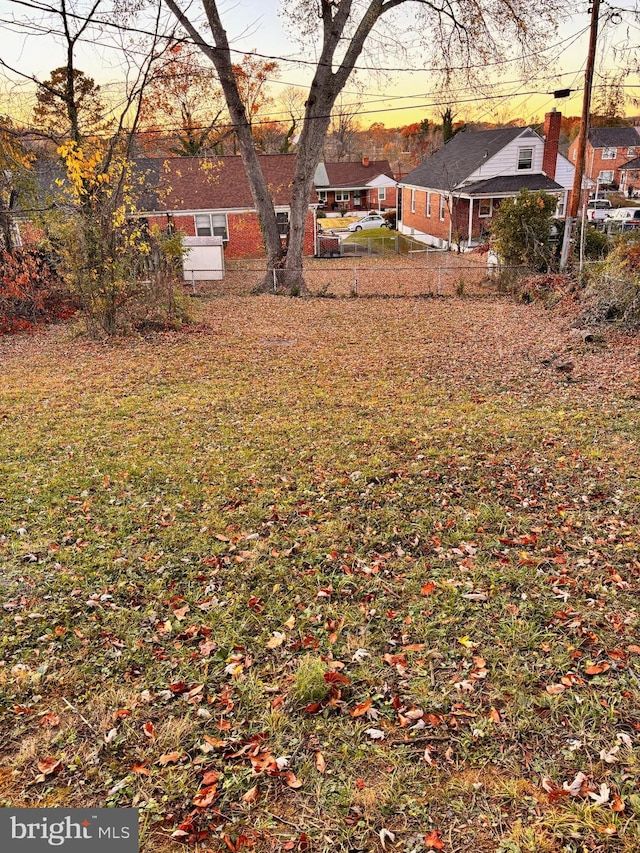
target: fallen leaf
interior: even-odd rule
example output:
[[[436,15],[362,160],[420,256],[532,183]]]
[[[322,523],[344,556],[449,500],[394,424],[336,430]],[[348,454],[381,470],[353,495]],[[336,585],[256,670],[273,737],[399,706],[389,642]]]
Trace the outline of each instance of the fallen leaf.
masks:
[[[218,795],[216,784],[208,786],[201,789],[193,798],[193,804],[199,808],[206,808],[212,804],[217,799]]]
[[[274,631],[272,637],[266,642],[266,647],[270,649],[274,649],[280,646],[284,643],[286,639],[286,635],[282,632]]]
[[[48,757],[37,762],[37,768],[44,777],[59,772],[62,768],[62,760],[54,757]]]
[[[442,834],[440,830],[433,830],[426,835],[424,839],[425,846],[429,849],[442,850],[444,849],[445,845],[441,838]]]
[[[588,793],[589,798],[593,800],[597,805],[601,805],[605,804],[609,802],[610,794],[610,790],[609,786],[605,783],[601,783],[598,792],[589,791]]]
[[[368,699],[361,703],[356,704],[354,708],[350,710],[350,715],[355,718],[366,714],[371,707],[371,701],[368,697]]]
[[[293,772],[287,771],[284,775],[285,781],[288,786],[294,789],[302,788],[302,781],[297,778]]]
[[[174,751],[163,755],[159,757],[156,763],[162,766],[165,766],[172,763],[176,763],[182,758],[183,754],[182,752]]]
[[[596,675],[605,672],[610,668],[610,664],[608,662],[604,662],[596,665],[592,665],[584,669],[586,675]]]
[[[319,773],[324,774],[326,770],[326,762],[323,755],[321,751],[315,751],[315,766]]]
[[[371,739],[376,740],[384,740],[386,737],[385,733],[381,730],[376,728],[369,728],[364,731]]]
[[[149,721],[144,723],[143,728],[144,733],[149,739],[154,740],[155,738],[155,725]]]
[[[380,840],[383,850],[386,850],[386,841],[388,840],[392,842],[395,841],[395,834],[386,828],[382,828],[379,832],[379,836]]]
[[[435,582],[431,581],[425,583],[421,588],[421,595],[425,596],[429,596],[433,594],[436,588]]]
[[[60,719],[58,715],[52,712],[46,712],[40,719],[40,725],[46,728],[50,728],[57,727],[60,723]]]
[[[141,775],[150,776],[150,772],[146,765],[141,763],[135,763],[132,767],[132,772],[137,773],[135,774]]]
[[[256,784],[245,793],[241,798],[243,802],[248,803],[253,803],[257,801],[259,792],[259,788],[257,784]]]

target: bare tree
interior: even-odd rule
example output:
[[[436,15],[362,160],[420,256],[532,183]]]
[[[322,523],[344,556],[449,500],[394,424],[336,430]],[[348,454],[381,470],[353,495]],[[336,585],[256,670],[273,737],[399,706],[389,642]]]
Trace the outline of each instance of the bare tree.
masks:
[[[347,101],[342,93],[337,100],[333,110],[333,114],[325,146],[325,155],[328,160],[345,161],[352,159],[355,153],[358,142],[358,135],[361,129],[357,116],[362,108],[361,103],[355,103]]]
[[[319,161],[335,104],[363,52],[369,38],[395,10],[404,7],[404,21],[395,21],[396,41],[400,41],[402,30],[413,35],[419,33],[435,62],[444,68],[500,59],[519,51],[522,55],[535,53],[554,29],[555,18],[562,13],[564,6],[559,0],[546,0],[533,11],[527,0],[362,0],[298,0],[287,7],[287,19],[318,46],[318,57],[306,103],[304,123],[299,140],[290,211],[290,226],[287,244],[282,245],[272,198],[261,168],[251,128],[251,119],[234,74],[231,48],[218,3],[214,0],[201,0],[210,32],[206,36],[198,26],[196,8],[191,4],[182,6],[180,0],[163,0],[186,32],[215,66],[233,123],[265,239],[268,267],[276,270],[279,285],[291,294],[305,291],[302,265],[305,225],[314,172]],[[266,275],[263,287],[272,288],[272,279]]]

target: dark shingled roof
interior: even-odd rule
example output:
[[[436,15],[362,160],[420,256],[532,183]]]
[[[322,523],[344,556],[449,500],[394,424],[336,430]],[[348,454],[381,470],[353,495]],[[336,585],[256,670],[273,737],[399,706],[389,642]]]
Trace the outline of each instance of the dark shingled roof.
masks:
[[[640,170],[640,156],[633,159],[618,167],[619,171],[626,170]]]
[[[531,129],[519,127],[509,127],[484,131],[463,131],[457,134],[442,148],[437,151],[425,162],[411,171],[403,178],[402,183],[432,189],[452,190],[456,188],[487,160],[492,157],[508,144],[520,136],[535,135]]]
[[[136,170],[143,178],[144,188],[138,203],[139,210],[158,211],[249,209],[255,208],[241,156],[212,156],[207,158],[188,157],[136,159]],[[295,155],[261,155],[259,159],[275,205],[289,205],[296,160]]]
[[[628,147],[640,146],[640,135],[635,127],[601,127],[590,129],[588,138],[593,148],[616,147]]]
[[[561,185],[542,173],[508,176],[498,176],[472,184],[461,187],[460,191],[464,194],[479,196],[507,194],[512,195],[523,189],[531,191],[558,192],[564,189]]]
[[[393,179],[393,172],[388,160],[371,160],[367,166],[363,165],[361,161],[355,162],[324,162],[329,181],[327,185],[316,184],[316,189],[337,188],[364,188],[373,178],[383,174]]]

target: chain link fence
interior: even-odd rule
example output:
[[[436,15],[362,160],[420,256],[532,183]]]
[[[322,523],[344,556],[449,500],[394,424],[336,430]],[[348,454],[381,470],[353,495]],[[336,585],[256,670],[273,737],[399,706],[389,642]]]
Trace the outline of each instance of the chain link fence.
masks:
[[[431,297],[461,295],[484,295],[497,291],[495,268],[487,267],[487,256],[473,253],[459,254],[430,250],[423,250],[402,256],[386,255],[382,257],[365,255],[356,257],[340,256],[332,259],[314,258],[305,259],[304,276],[309,292],[315,296],[331,298],[360,297]],[[218,281],[197,282],[190,288],[194,294],[203,296],[248,295],[260,286],[267,271],[263,260],[226,260],[224,280]]]

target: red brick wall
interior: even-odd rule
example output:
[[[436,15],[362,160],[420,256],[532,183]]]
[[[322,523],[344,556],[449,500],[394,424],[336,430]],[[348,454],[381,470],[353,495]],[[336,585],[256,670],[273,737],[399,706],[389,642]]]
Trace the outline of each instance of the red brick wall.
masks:
[[[603,159],[602,156],[604,149],[600,148],[594,149],[587,143],[585,158],[585,174],[596,183],[600,171],[610,170],[614,170],[614,182],[620,183],[620,175],[619,168],[623,165],[636,157],[640,155],[640,140],[638,146],[635,146],[635,153],[632,155],[627,154],[627,150],[628,146],[617,147],[617,155],[615,159]],[[577,140],[573,141],[569,149],[568,156],[569,161],[575,166],[576,160],[574,159],[577,149]]]
[[[228,214],[227,218],[228,224],[229,241],[225,243],[224,254],[226,258],[264,258],[266,253],[257,215],[251,211],[246,213]],[[172,217],[173,225],[187,236],[195,236],[195,219],[193,214],[187,215],[176,214]],[[309,257],[315,253],[314,228],[313,215],[310,210],[307,214],[303,254]],[[155,225],[162,229],[167,228],[167,216],[162,216],[148,217],[150,226]]]
[[[413,228],[426,234],[448,241],[450,221],[449,210],[445,203],[444,220],[440,220],[439,216],[440,196],[436,193],[431,192],[431,217],[426,216],[426,190],[415,190],[415,213],[411,213],[411,190],[403,187],[402,208],[402,223],[407,228]]]

